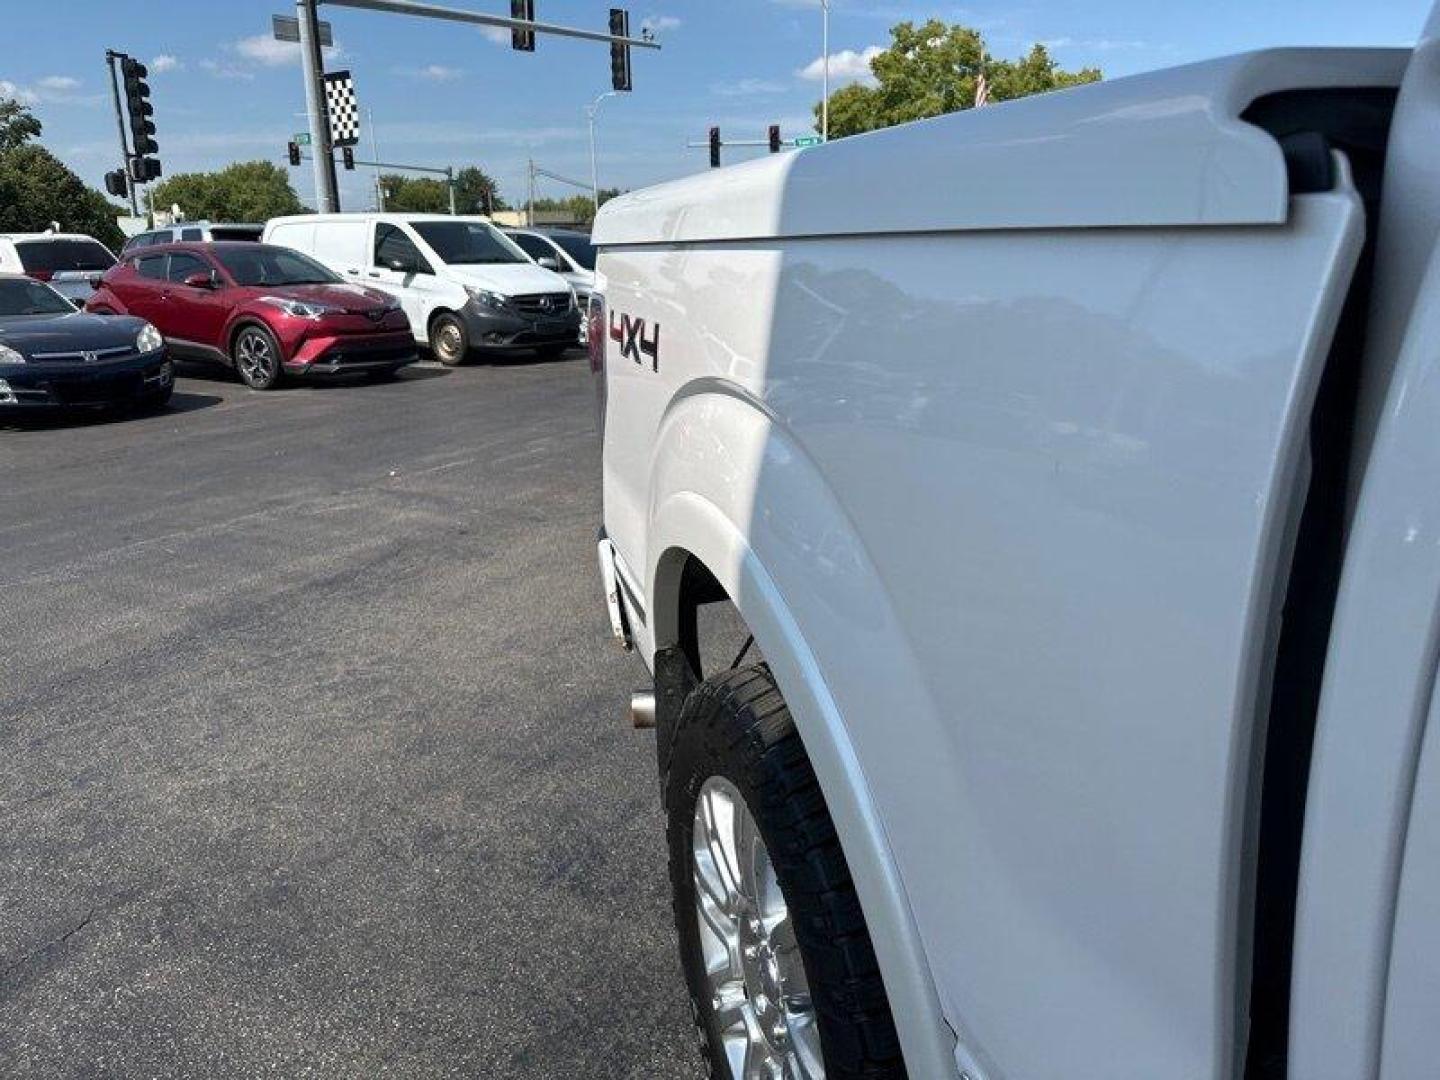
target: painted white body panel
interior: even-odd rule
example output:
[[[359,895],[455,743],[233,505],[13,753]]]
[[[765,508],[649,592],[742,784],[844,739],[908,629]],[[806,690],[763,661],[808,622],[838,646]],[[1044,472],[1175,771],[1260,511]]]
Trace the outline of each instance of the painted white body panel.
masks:
[[[701,558],[728,591],[773,666],[813,760],[857,880],[912,1075],[1015,1079],[1233,1077],[1243,1053],[1255,820],[1251,799],[1279,609],[1306,476],[1309,409],[1367,227],[1342,160],[1334,192],[1291,197],[1275,141],[1237,118],[1256,96],[1290,87],[1395,85],[1402,53],[1321,51],[1254,54],[900,128],[631,195],[606,205],[596,223],[600,286],[610,310],[661,329],[658,365],[633,362],[608,343],[604,470],[605,522],[620,573],[647,613],[630,619],[642,656],[676,641],[674,596],[684,553]],[[907,193],[858,224],[852,211],[881,189]],[[1295,1077],[1365,1075],[1330,1064]],[[1314,1014],[1332,1023],[1351,987]]]
[[[770,157],[631,193],[606,204],[592,234],[596,245],[988,229],[1273,224],[1286,220],[1286,169],[1276,141],[1238,118],[1247,105],[1263,95],[1294,87],[1394,86],[1400,79],[1409,50],[1280,49],[1239,55],[1000,104],[840,140],[829,145]]]
[[[1390,129],[1351,492],[1354,509],[1328,653],[1307,802],[1295,945],[1290,1058],[1294,1076],[1317,1080],[1423,1080],[1438,1075],[1436,1027],[1440,1022],[1440,946],[1435,913],[1440,910],[1440,850],[1436,846],[1436,764],[1435,691],[1440,642],[1440,309],[1440,151],[1435,135],[1440,119],[1440,10],[1437,5],[1407,72]]]

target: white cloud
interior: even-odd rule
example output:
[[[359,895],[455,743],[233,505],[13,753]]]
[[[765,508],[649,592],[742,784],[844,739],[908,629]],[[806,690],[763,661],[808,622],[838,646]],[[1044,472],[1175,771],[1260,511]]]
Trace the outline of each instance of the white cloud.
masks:
[[[832,83],[873,80],[870,64],[875,57],[886,51],[882,46],[872,45],[859,52],[847,48],[829,56],[829,70]],[[824,77],[824,57],[818,57],[796,73],[800,78],[811,81],[822,81]]]
[[[418,68],[399,68],[393,69],[395,73],[411,78],[435,82],[446,82],[455,81],[463,77],[464,72],[459,69],[438,64],[431,64]]]
[[[222,63],[213,59],[206,59],[200,60],[199,67],[215,77],[221,79],[251,81],[255,76],[253,72],[229,62]]]
[[[757,78],[744,78],[732,83],[720,83],[711,85],[711,93],[723,97],[740,97],[779,93],[788,89],[787,85],[776,81]]]
[[[259,34],[238,40],[229,47],[248,62],[268,67],[275,67],[296,64],[300,61],[299,43],[278,41],[269,35]],[[324,50],[327,59],[340,58],[343,54],[343,49],[339,45]]]
[[[21,86],[9,80],[0,80],[0,97],[13,99],[27,105],[32,105],[39,102],[39,95],[29,88]]]
[[[479,27],[480,34],[492,43],[509,47],[512,41],[512,32],[509,28],[494,26]]]
[[[641,28],[656,34],[666,31],[679,29],[683,21],[678,17],[667,15],[645,17],[641,24]]]
[[[1140,40],[1092,39],[1077,39],[1069,37],[1061,37],[1037,42],[1048,49],[1077,48],[1104,51],[1139,49],[1147,49],[1151,47],[1149,43]]]
[[[174,55],[162,53],[154,57],[148,66],[150,71],[157,74],[161,74],[175,70],[183,69],[184,63]]]
[[[101,103],[107,96],[99,93],[85,94],[76,92],[82,84],[80,79],[68,76],[51,75],[41,78],[33,85],[22,85],[9,80],[0,80],[0,97],[12,98],[28,106],[43,104],[92,106]]]

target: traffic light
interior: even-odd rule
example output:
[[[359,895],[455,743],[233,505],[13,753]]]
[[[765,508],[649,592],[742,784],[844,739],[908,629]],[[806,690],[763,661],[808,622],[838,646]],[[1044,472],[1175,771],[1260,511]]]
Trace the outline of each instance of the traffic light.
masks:
[[[151,90],[146,80],[148,72],[144,64],[129,57],[122,60],[122,72],[134,154],[142,157],[157,153],[158,146],[153,137],[156,131],[154,123],[149,119],[154,111],[149,99]]]
[[[710,164],[712,168],[719,168],[721,164],[721,135],[719,126],[712,126],[709,130],[709,142]]]
[[[355,170],[355,160],[354,149],[350,146],[345,146],[341,148],[342,150],[342,160],[344,169],[350,171]]]
[[[611,41],[611,52],[612,88],[618,92],[630,92],[632,88],[630,46],[624,43]],[[629,15],[625,9],[610,8],[609,31],[612,36],[629,38]]]
[[[299,166],[301,163],[301,152],[298,143],[292,141],[287,144],[287,149],[288,161],[291,166]]]
[[[129,164],[129,175],[137,183],[147,183],[159,178],[162,174],[161,164],[157,159],[146,157],[131,157]]]
[[[512,28],[512,50],[535,52],[535,36],[534,31]],[[535,7],[534,0],[511,0],[511,18],[533,22],[535,18]]]
[[[116,170],[105,173],[104,178],[106,193],[119,197],[125,197],[128,193],[126,174],[124,170]]]
[[[771,154],[779,152],[781,148],[781,129],[779,125],[770,125],[768,133],[769,150]]]

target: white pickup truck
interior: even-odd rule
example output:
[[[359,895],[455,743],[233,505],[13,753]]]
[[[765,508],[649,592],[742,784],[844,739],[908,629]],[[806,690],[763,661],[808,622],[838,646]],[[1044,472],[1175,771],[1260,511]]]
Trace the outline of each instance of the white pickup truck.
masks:
[[[604,521],[599,554],[612,625],[654,676],[631,710],[657,732],[681,956],[708,1058],[716,1077],[966,1077],[970,1080],[1433,1080],[1440,1075],[1440,251],[1440,10],[1416,49],[1273,49],[1032,98],[865,135],[641,191],[608,203],[595,225],[599,278],[589,337],[602,392]],[[755,651],[714,665],[701,612],[731,605]]]

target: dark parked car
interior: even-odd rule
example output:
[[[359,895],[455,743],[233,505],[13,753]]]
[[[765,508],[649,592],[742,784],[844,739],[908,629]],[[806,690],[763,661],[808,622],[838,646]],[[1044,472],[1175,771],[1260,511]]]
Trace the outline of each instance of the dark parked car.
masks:
[[[146,318],[160,328],[176,358],[212,360],[231,366],[253,389],[270,389],[288,375],[317,376],[358,373],[385,378],[417,358],[417,347],[406,316],[393,295],[346,282],[314,259],[285,247],[246,242],[167,244],[140,249],[107,273],[87,306],[88,311],[126,313]]]
[[[173,371],[160,332],[144,319],[84,314],[49,286],[20,274],[0,274],[0,413],[37,407],[120,405],[159,407],[169,400],[173,389]]]

